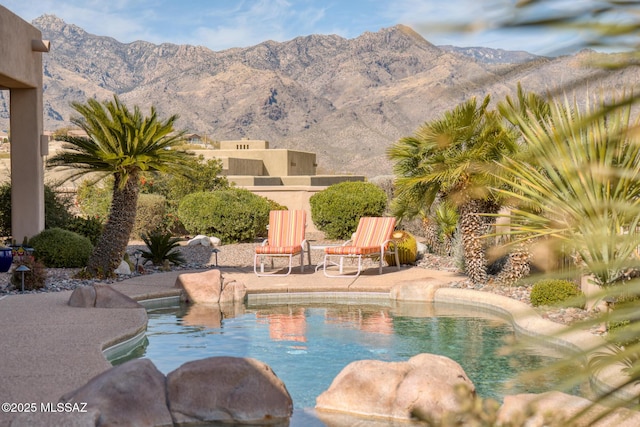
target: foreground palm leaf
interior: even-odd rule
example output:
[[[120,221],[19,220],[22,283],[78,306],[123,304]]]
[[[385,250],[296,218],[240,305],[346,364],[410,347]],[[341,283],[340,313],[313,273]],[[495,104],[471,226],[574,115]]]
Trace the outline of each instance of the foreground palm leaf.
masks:
[[[625,270],[638,264],[633,254],[639,244],[637,230],[640,225],[640,137],[637,119],[631,121],[628,107],[609,112],[603,108],[604,101],[594,106],[588,105],[582,109],[574,102],[553,102],[552,115],[547,122],[522,120],[520,126],[527,144],[526,160],[513,158],[505,159],[501,166],[502,172],[495,177],[510,183],[513,189],[495,188],[504,196],[521,204],[511,211],[510,219],[512,234],[519,235],[524,239],[551,237],[579,255],[598,285],[608,286],[620,280]]]
[[[511,189],[495,189],[518,203],[509,216],[512,233],[524,243],[540,237],[559,242],[569,251],[576,253],[581,261],[580,273],[592,275],[594,282],[602,287],[600,293],[593,296],[594,300],[623,301],[640,294],[640,280],[634,278],[639,263],[635,253],[639,242],[638,228],[640,221],[640,140],[638,119],[631,119],[631,109],[625,106],[612,109],[611,105],[625,105],[624,101],[598,99],[582,108],[577,102],[557,101],[553,103],[550,117],[546,121],[519,120],[518,125],[522,130],[527,148],[526,158],[506,158],[500,167],[504,170],[496,177],[511,183]],[[562,339],[574,332],[619,324],[626,325],[615,330],[609,328],[606,341],[594,338],[594,344],[557,364],[571,366],[583,366],[566,382],[567,391],[579,384],[591,383],[598,403],[610,405],[612,410],[620,406],[638,409],[640,372],[640,326],[636,301],[582,323],[545,340]],[[568,425],[582,425],[592,414],[589,407],[568,421]],[[605,417],[608,410],[598,416]]]
[[[65,137],[62,149],[47,161],[48,167],[59,168],[69,171],[66,180],[81,177],[87,177],[95,182],[107,176],[113,176],[113,196],[108,220],[88,262],[87,273],[92,276],[111,276],[123,257],[135,221],[139,187],[139,176],[141,172],[161,172],[189,176],[189,153],[173,149],[182,142],[183,133],[174,132],[175,115],[163,121],[158,118],[155,108],[151,108],[150,116],[144,117],[137,105],[132,112],[114,96],[114,100],[101,103],[94,99],[89,99],[86,104],[73,102],[72,106],[81,116],[71,118],[71,122],[85,131],[89,137]]]

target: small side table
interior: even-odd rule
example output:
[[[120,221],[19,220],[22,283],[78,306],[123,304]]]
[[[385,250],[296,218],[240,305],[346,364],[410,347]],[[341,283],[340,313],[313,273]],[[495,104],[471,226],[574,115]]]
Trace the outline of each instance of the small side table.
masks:
[[[311,265],[311,258],[310,251],[312,250],[320,250],[324,251],[326,247],[335,247],[342,246],[342,244],[335,244],[327,243],[325,244],[316,244],[318,245],[310,244],[309,246],[310,252],[309,250],[309,265]],[[316,272],[322,267],[324,266],[324,261],[323,261],[317,265],[315,269]],[[341,264],[335,264],[340,266],[340,273],[342,273],[342,262],[339,263]],[[311,240],[308,242],[312,242],[315,240]]]

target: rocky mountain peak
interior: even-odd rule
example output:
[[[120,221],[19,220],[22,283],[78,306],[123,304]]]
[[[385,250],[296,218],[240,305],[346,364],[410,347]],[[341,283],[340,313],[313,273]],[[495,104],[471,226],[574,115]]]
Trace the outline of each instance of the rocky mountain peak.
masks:
[[[529,54],[477,48],[436,47],[406,25],[398,25],[348,39],[335,35],[310,35],[283,42],[266,41],[255,46],[215,52],[204,47],[166,43],[158,45],[144,41],[122,43],[112,38],[92,34],[53,15],[43,15],[32,22],[52,44],[51,51],[43,56],[45,130],[52,131],[69,125],[72,101],[85,102],[88,98],[109,99],[116,93],[128,106],[139,106],[144,112],[153,105],[162,117],[179,114],[178,128],[217,140],[239,139],[245,137],[268,140],[273,148],[289,148],[317,153],[319,173],[352,173],[373,176],[391,173],[391,165],[384,155],[389,146],[401,137],[410,135],[422,124],[437,117],[473,96],[482,97],[489,93],[495,101],[507,94],[512,95],[519,82],[527,90],[544,94],[553,82],[591,78],[590,70],[571,58],[552,58],[521,63]],[[605,87],[617,87],[640,79],[638,69],[625,73],[611,73]],[[0,129],[8,129],[9,105],[6,94],[0,91]]]

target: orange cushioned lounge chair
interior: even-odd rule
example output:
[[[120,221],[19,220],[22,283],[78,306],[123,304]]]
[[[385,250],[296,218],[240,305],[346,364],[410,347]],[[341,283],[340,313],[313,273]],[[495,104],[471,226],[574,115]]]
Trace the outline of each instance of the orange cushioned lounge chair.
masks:
[[[395,218],[391,217],[361,217],[359,223],[352,239],[346,242],[342,246],[326,247],[323,269],[325,276],[330,277],[357,277],[362,271],[362,258],[367,257],[379,257],[379,273],[382,274],[382,264],[385,253],[391,253],[395,254],[396,266],[400,269],[397,246],[393,244],[393,249],[389,251],[389,244],[392,240],[392,235],[395,225]],[[358,268],[356,274],[342,274],[342,268],[344,257],[358,259]],[[327,273],[327,267],[331,265],[337,265],[340,269],[340,274],[336,275]],[[339,262],[331,262],[331,257],[340,257]]]
[[[284,276],[289,275],[292,269],[292,260],[295,255],[300,255],[301,272],[304,272],[304,254],[305,248],[308,244],[305,239],[306,217],[306,212],[303,210],[275,210],[270,211],[268,233],[268,238],[263,242],[261,246],[256,247],[254,259],[254,271],[257,276]],[[285,273],[264,273],[264,257],[289,257],[288,271]],[[260,271],[259,273],[257,267],[259,257],[260,259]]]

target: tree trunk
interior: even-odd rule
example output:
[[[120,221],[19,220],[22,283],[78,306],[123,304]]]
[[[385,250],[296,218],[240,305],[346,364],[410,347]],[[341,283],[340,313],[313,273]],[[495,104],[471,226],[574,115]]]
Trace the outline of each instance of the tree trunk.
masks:
[[[478,284],[483,284],[487,282],[487,274],[486,243],[482,237],[489,233],[492,222],[490,217],[479,215],[485,213],[496,213],[498,207],[492,202],[477,200],[470,200],[460,206],[460,223],[461,237],[464,255],[466,274],[473,283]]]
[[[113,197],[109,216],[102,233],[88,261],[87,272],[93,277],[111,277],[123,258],[135,222],[139,189],[137,174],[131,174],[123,189],[119,189],[120,178],[117,174],[114,184]]]
[[[438,228],[436,222],[428,217],[423,217],[422,222],[423,231],[425,238],[425,243],[431,253],[439,254],[440,250],[440,243],[438,237]]]
[[[530,265],[529,261],[530,257],[530,252],[524,245],[520,245],[509,253],[507,261],[504,267],[497,276],[496,280],[500,283],[507,285],[512,285],[522,278],[528,275],[530,271]]]

